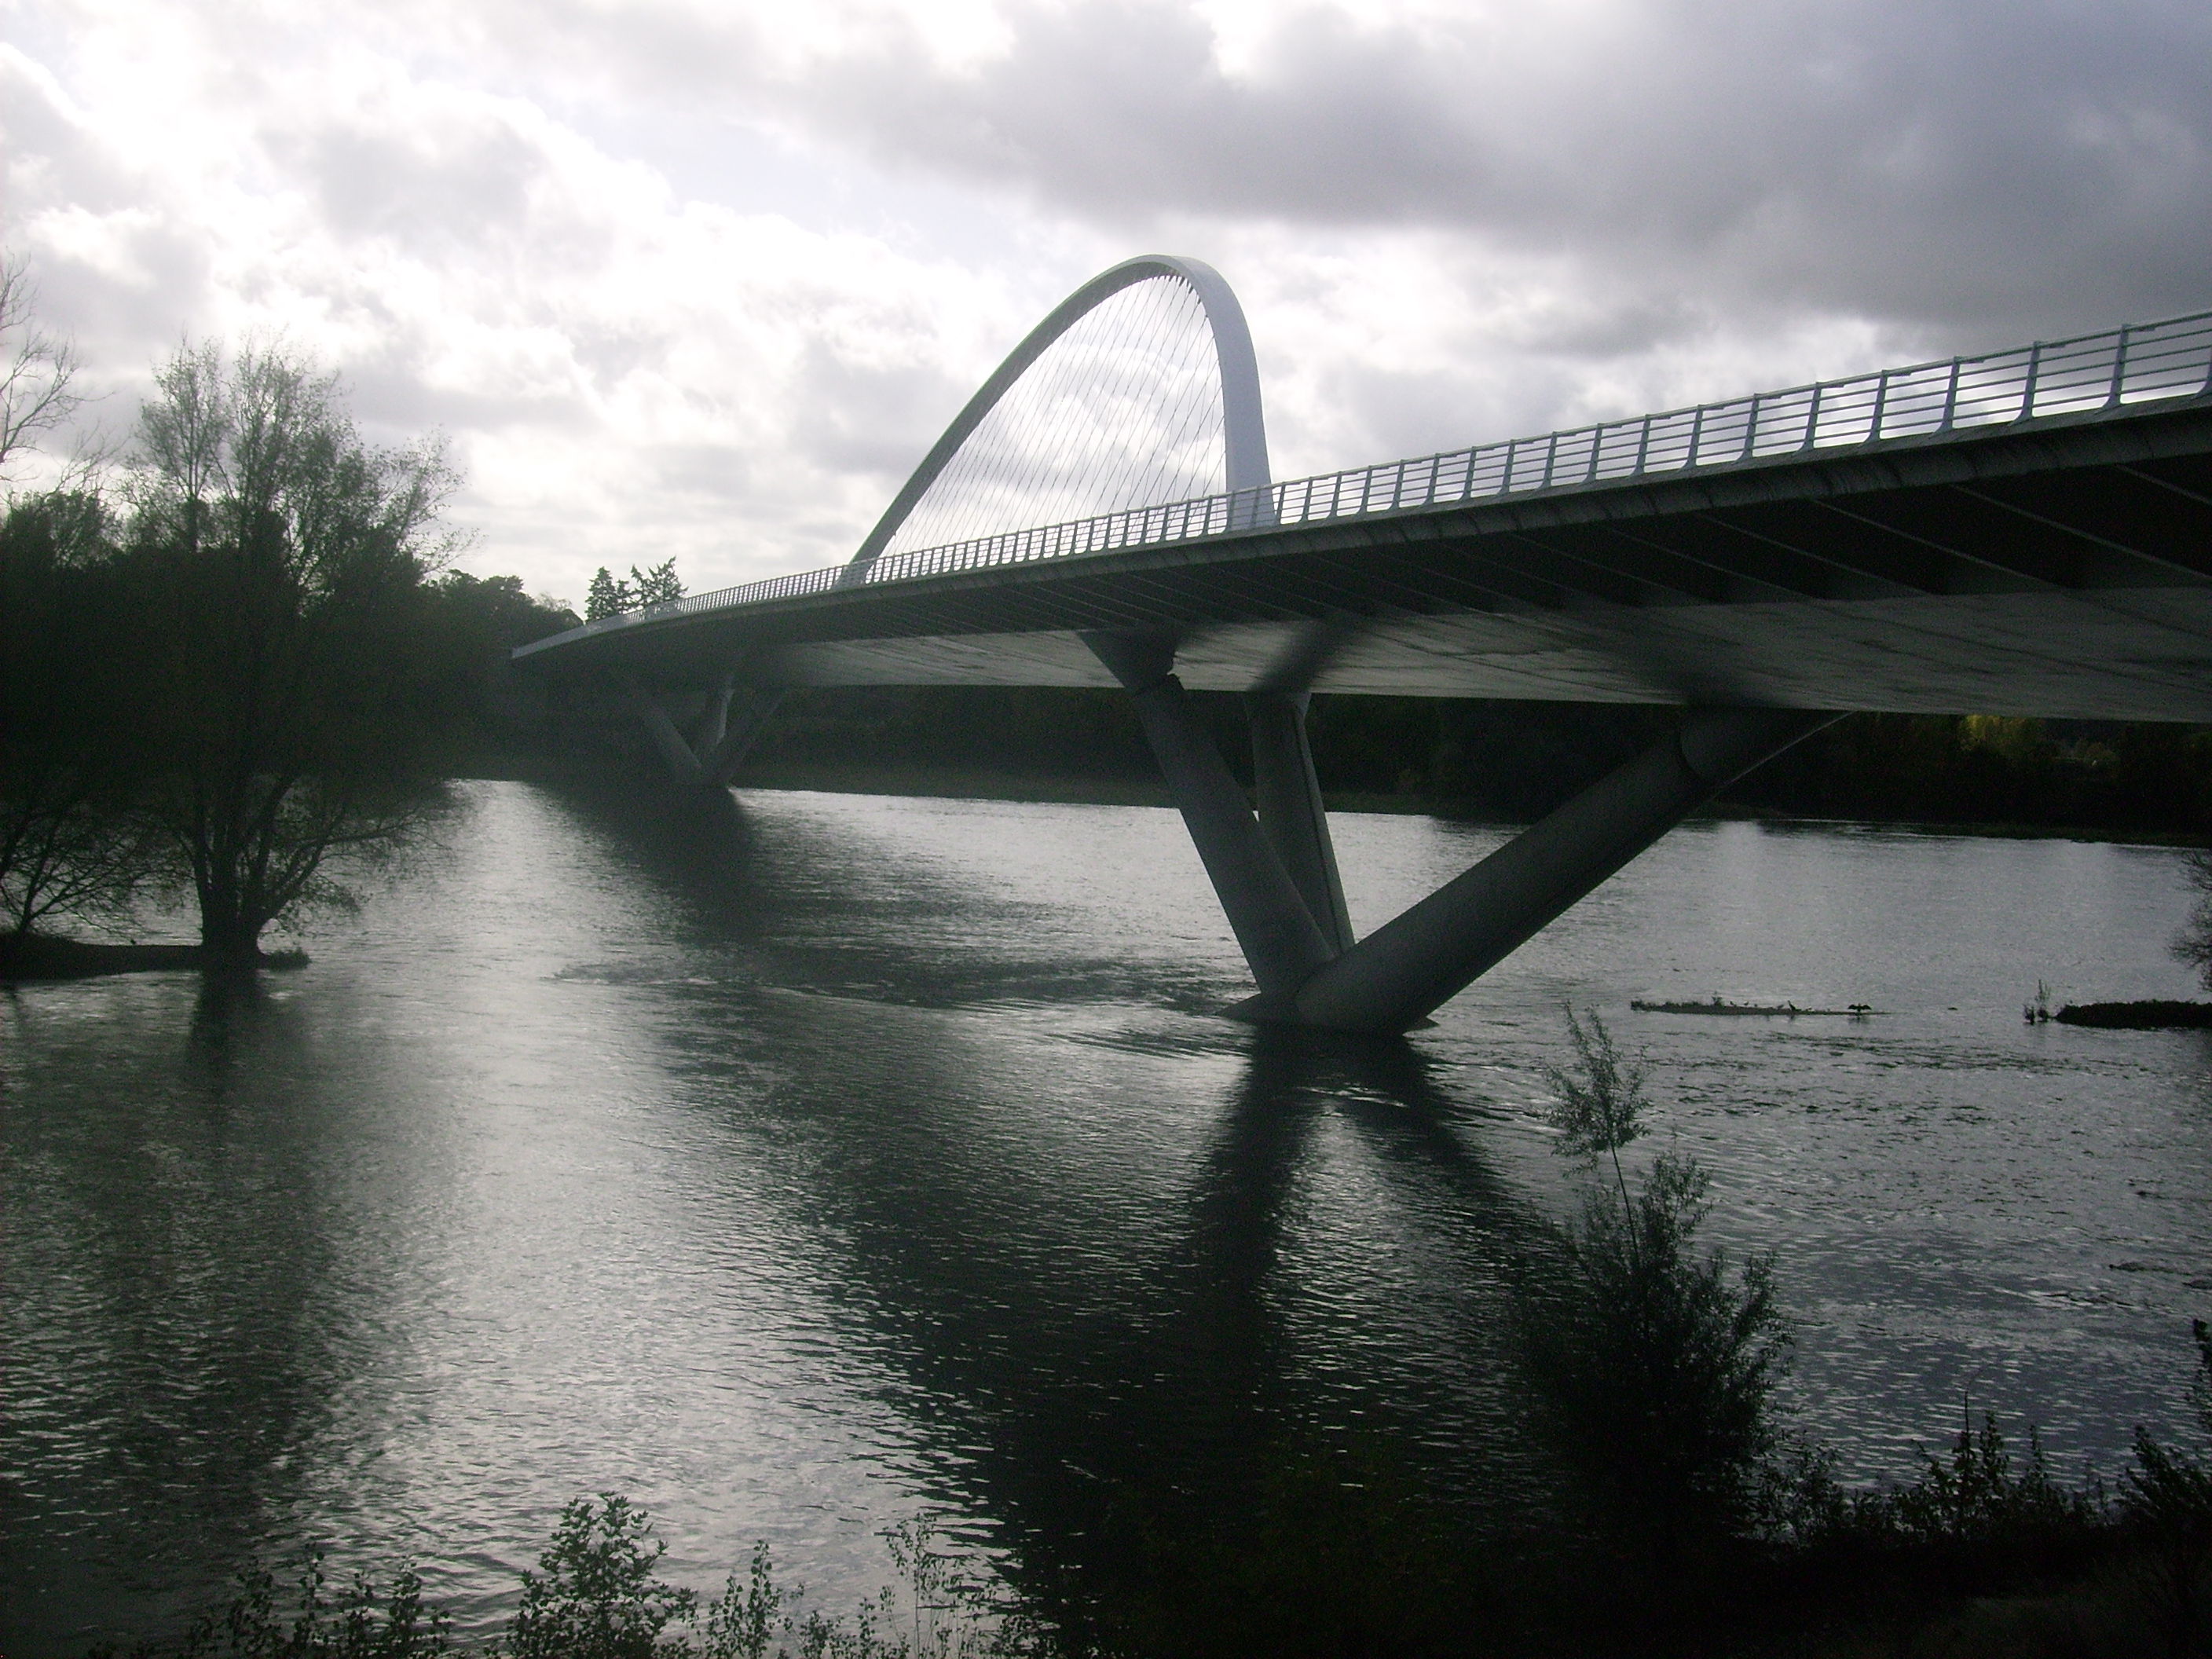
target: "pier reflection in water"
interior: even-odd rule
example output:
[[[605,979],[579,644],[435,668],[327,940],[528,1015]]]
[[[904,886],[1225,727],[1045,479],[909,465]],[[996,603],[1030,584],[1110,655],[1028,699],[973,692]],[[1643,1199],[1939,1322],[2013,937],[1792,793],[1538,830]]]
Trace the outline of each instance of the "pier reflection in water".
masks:
[[[1381,1447],[1482,1515],[1540,1506],[1503,1330],[1501,1267],[1571,1194],[1540,1125],[1540,1063],[1559,1054],[1562,1001],[1602,1006],[1654,1061],[1662,1127],[1718,1174],[1717,1234],[1736,1249],[1774,1248],[1802,1336],[1797,1400],[1859,1474],[1895,1469],[1953,1419],[1960,1394],[2039,1420],[2063,1468],[2175,1417],[2188,1313],[2206,1310],[2212,1132],[2205,1036],[2023,1029],[2017,1006],[2039,976],[2070,995],[2187,994],[2162,947],[2185,903],[2178,854],[2154,849],[1726,824],[1681,830],[1402,1046],[1341,1044],[1236,1026],[1212,1012],[1244,993],[1242,967],[1173,815],[1142,810],[752,793],[708,823],[514,785],[470,785],[417,866],[258,999],[218,1007],[182,975],[21,989],[4,1004],[7,1652],[36,1656],[205,1601],[246,1548],[318,1535],[344,1561],[413,1553],[468,1620],[490,1621],[568,1497],[622,1490],[659,1516],[679,1575],[708,1586],[758,1538],[833,1603],[880,1582],[878,1527],[934,1507],[976,1541],[1079,1565],[1126,1493],[1230,1503],[1291,1444]],[[1498,832],[1414,818],[1344,817],[1338,828],[1356,920],[1369,927],[1492,845]],[[1715,995],[1889,1010],[1864,1025],[1630,1015],[1630,999]]]

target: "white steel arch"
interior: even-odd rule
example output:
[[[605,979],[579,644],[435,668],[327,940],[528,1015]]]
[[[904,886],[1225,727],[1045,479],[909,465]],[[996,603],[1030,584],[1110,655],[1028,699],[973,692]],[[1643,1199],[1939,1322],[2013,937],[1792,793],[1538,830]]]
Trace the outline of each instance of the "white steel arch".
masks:
[[[1114,265],[1076,289],[1030,331],[975,393],[910,476],[852,558],[840,583],[861,580],[978,426],[1043,353],[1092,310],[1121,291],[1147,281],[1167,277],[1183,283],[1198,297],[1213,343],[1222,404],[1224,489],[1231,496],[1245,495],[1252,503],[1248,522],[1271,523],[1270,472],[1255,353],[1242,308],[1224,277],[1203,262],[1178,256],[1146,254]]]

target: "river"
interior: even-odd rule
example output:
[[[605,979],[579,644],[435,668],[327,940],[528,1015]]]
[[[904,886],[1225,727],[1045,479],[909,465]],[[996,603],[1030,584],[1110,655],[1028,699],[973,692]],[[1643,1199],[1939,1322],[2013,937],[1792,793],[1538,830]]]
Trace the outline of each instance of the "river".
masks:
[[[0,1382],[6,1654],[32,1659],[172,1626],[249,1552],[325,1539],[339,1565],[414,1557],[467,1634],[489,1629],[569,1498],[620,1491],[657,1517],[672,1577],[711,1589],[758,1538],[833,1608],[886,1577],[881,1528],[925,1511],[980,1547],[1079,1550],[1084,1515],[1140,1474],[1203,1493],[1286,1437],[1382,1445],[1502,1510],[1527,1501],[1499,1267],[1577,1188],[1543,1128],[1541,1064],[1564,1057],[1563,1005],[1596,1008],[1650,1061],[1660,1134],[1716,1172],[1714,1237],[1736,1254],[1772,1250],[1799,1343],[1791,1405],[1860,1480],[1902,1474],[1972,1406],[2039,1426],[2061,1473],[2118,1465],[2136,1424],[2179,1425],[2191,1317],[2212,1309],[2212,1033],[2110,1033],[2021,1022],[2039,978],[2062,1000],[2192,994],[2165,946],[2188,903],[2179,853],[2119,845],[1717,822],[1680,829],[1398,1047],[1299,1042],[1220,1019],[1246,975],[1176,818],[1158,810],[750,791],[711,826],[520,783],[461,784],[430,845],[307,940],[315,959],[249,1004],[210,1004],[191,975],[138,975],[0,993],[6,1347]],[[1421,817],[1334,817],[1354,921],[1369,929],[1498,843],[1505,831]],[[1877,1010],[1866,1020],[1720,1018],[1631,1012],[1631,999],[1715,996]]]

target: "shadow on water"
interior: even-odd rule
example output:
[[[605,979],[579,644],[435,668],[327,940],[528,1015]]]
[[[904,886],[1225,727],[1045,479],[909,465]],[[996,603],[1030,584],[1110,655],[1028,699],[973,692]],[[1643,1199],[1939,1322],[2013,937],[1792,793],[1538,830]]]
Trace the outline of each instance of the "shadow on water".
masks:
[[[1132,1101],[1095,1102],[1100,1125],[1130,1124],[1125,1164],[1146,1165],[1164,1187],[1086,1227],[1085,1210],[1112,1177],[1092,1178],[1083,1152],[1058,1143],[1065,1101],[1024,1100],[939,1024],[919,1030],[884,1022],[874,1034],[898,1077],[895,1103],[860,1073],[818,1079],[816,1109],[836,1178],[814,1192],[851,1308],[868,1322],[913,1435],[909,1464],[923,1488],[1011,1553],[1016,1571],[1055,1596],[1150,1577],[1179,1539],[1216,1538],[1279,1511],[1285,1478],[1322,1460],[1358,1485],[1387,1477],[1476,1525],[1510,1523],[1543,1501],[1524,1453],[1495,1264],[1524,1247],[1528,1215],[1459,1126],[1469,1115],[1410,1049],[1205,1024],[1188,1032],[1190,1064],[1234,1060],[1234,1079],[1194,1103],[1206,1116],[1169,1145]],[[1341,1186],[1378,1170],[1380,1194],[1351,1225],[1333,1213]]]
[[[595,836],[617,843],[645,876],[693,906],[702,929],[738,927],[747,932],[774,894],[757,880],[757,828],[743,806],[728,791],[679,793],[657,779],[573,780],[540,788]]]
[[[1074,1100],[1051,1073],[1069,1036],[1031,1030],[1028,1073],[978,1007],[1035,968],[969,945],[954,958],[878,957],[881,998],[723,1008],[721,1029],[693,1027],[687,1039],[704,1054],[758,1042],[811,1060],[780,1103],[823,1139],[808,1203],[811,1231],[842,1256],[830,1275],[893,1371],[918,1479],[1048,1576],[1093,1568],[1173,1517],[1211,1524],[1257,1501],[1288,1458],[1328,1447],[1397,1461],[1469,1515],[1520,1513],[1534,1501],[1503,1332],[1501,1267],[1532,1238],[1527,1212],[1469,1133],[1480,1115],[1410,1044],[1170,1018],[1144,1040],[1179,1070],[1233,1062],[1234,1081],[1184,1103],[1201,1118],[1174,1130],[1138,1126],[1146,1103],[1126,1102],[1133,1139],[1116,1159],[1166,1182],[1141,1220],[1110,1215],[1087,1232],[1081,1219],[1111,1174],[1087,1182],[1083,1160],[1100,1154],[1064,1144],[1066,1112],[1104,1119],[1125,1103]],[[785,903],[756,865],[757,828],[736,800],[720,796],[678,810],[626,792],[565,790],[562,803],[685,907],[679,925],[716,944],[757,944]],[[1343,1181],[1347,1172],[1380,1194],[1353,1231],[1306,1201],[1315,1183]],[[1068,1011],[1071,1024],[1096,1024],[1097,1004]]]

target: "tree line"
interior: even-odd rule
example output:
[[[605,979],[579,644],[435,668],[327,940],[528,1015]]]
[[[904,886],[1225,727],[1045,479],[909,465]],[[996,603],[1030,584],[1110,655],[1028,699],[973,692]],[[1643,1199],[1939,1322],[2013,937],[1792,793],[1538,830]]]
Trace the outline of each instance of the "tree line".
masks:
[[[2212,832],[2212,728],[2172,724],[2045,720],[1976,715],[1856,714],[1838,723],[1731,786],[1724,805],[1758,814],[1880,822],[2075,830],[2194,839]],[[1498,821],[1527,822],[1541,816],[1659,737],[1677,716],[1672,709],[1635,706],[1323,695],[1314,699],[1308,726],[1322,788],[1346,805],[1401,805]],[[772,772],[848,763],[1121,781],[1152,779],[1154,765],[1128,701],[1118,692],[1049,689],[864,687],[811,690],[787,702],[757,754]],[[1233,769],[1249,768],[1249,743],[1238,701],[1230,694],[1196,694]]]

